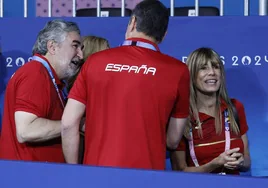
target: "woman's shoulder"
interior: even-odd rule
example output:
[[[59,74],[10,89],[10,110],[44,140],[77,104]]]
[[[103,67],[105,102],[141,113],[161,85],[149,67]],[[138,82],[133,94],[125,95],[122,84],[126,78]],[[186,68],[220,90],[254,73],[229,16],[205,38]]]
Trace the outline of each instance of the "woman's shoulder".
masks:
[[[233,105],[238,109],[244,108],[244,106],[242,102],[237,99],[233,98],[230,99]]]

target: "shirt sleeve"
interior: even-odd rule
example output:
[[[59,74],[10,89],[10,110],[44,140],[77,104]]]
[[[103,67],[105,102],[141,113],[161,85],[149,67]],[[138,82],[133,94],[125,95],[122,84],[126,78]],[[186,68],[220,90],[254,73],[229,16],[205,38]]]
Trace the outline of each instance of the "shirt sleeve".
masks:
[[[89,58],[82,67],[80,72],[77,77],[72,88],[71,89],[69,94],[68,97],[69,98],[76,100],[86,105],[87,99],[87,70],[88,64],[90,60],[90,58]]]
[[[183,64],[183,65],[181,68],[181,74],[178,85],[177,98],[175,105],[173,109],[172,114],[171,116],[175,118],[187,118],[189,115],[189,107],[190,103],[189,99],[190,95],[190,78],[189,71],[187,66]]]
[[[37,71],[31,71],[34,69],[30,69],[25,67],[23,71],[18,72],[18,73],[19,74],[14,77],[16,86],[15,84],[16,91],[14,91],[15,93],[15,111],[22,111],[34,114],[39,117],[45,117],[48,111],[49,107],[49,99],[50,93],[49,84],[51,84],[47,81],[49,80],[49,76],[46,69],[44,67],[38,66],[36,67]]]
[[[237,110],[238,115],[239,119],[240,129],[240,134],[243,135],[247,132],[249,128],[248,127],[247,121],[246,118],[245,110],[243,104],[237,100],[233,100],[233,102]]]

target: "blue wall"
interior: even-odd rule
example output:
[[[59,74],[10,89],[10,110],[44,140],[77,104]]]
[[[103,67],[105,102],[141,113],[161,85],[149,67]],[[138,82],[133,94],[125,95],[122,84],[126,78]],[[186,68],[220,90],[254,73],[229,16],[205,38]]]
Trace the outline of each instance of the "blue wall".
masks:
[[[226,82],[230,97],[238,99],[244,104],[249,129],[248,133],[252,163],[251,174],[254,176],[268,176],[268,152],[267,148],[268,144],[268,89],[267,85],[268,73],[268,63],[267,42],[264,40],[268,32],[268,16],[253,16],[249,17],[232,16],[228,17],[171,17],[167,36],[164,41],[160,46],[161,51],[184,61],[191,51],[202,46],[210,47],[218,51],[225,65],[226,73]],[[26,62],[31,55],[32,48],[39,30],[43,28],[46,22],[53,18],[5,18],[0,20],[0,34],[2,46],[2,56],[0,56],[0,123],[2,113],[4,92],[7,83],[13,73]],[[128,18],[65,18],[77,22],[83,35],[95,35],[103,37],[107,39],[112,47],[118,46],[124,39],[125,30],[129,20]],[[18,28],[30,28],[30,30],[18,30]],[[16,41],[15,45],[12,41]],[[0,164],[0,171],[2,169]],[[1,188],[5,186],[0,185]]]
[[[88,167],[77,165],[63,165],[44,163],[15,162],[13,161],[0,161],[0,167],[1,187],[6,188],[16,188],[20,187],[25,188],[62,188],[60,187],[69,188],[83,187],[112,188],[147,188],[151,187],[156,188],[184,187],[191,188],[197,188],[201,187],[212,188],[227,188],[234,187],[251,188],[255,187],[260,188],[268,188],[268,179],[264,178],[247,178],[236,176],[225,176],[206,174],[175,172],[171,172],[167,173],[162,171],[154,171],[130,169],[123,169],[99,167]],[[14,176],[17,179],[14,181]]]
[[[6,17],[23,17],[24,15],[24,0],[3,0],[4,8],[3,16]],[[35,13],[36,7],[35,9],[36,5],[35,0],[28,0],[28,9],[27,14],[28,12],[28,17],[35,17]]]
[[[23,0],[4,0],[4,17],[23,17]],[[224,14],[229,16],[230,15],[234,15],[238,16],[239,15],[243,15],[244,11],[244,0],[224,0]],[[214,6],[219,8],[220,2],[220,0],[200,0],[199,2],[200,6]],[[259,1],[257,0],[251,0],[250,3],[250,15],[258,15],[258,11]],[[35,7],[36,5],[35,0],[28,0],[28,17],[34,17],[35,15]],[[193,6],[195,2],[195,0],[175,0],[175,6]],[[168,0],[161,0],[168,8],[170,5],[170,1]]]

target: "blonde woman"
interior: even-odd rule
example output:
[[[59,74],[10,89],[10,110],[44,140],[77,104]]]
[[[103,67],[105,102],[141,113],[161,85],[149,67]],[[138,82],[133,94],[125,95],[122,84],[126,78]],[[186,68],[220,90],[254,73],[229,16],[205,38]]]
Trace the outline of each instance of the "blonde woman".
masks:
[[[82,65],[86,60],[89,56],[95,53],[103,50],[111,48],[109,46],[108,40],[105,39],[100,37],[94,36],[85,36],[84,38],[83,36],[82,42],[83,60],[82,60],[80,65],[82,66]],[[77,76],[80,71],[80,69],[78,69],[77,73],[72,77],[68,80],[68,91],[70,91]]]
[[[223,64],[219,56],[213,49],[207,48],[199,48],[190,54],[186,63],[189,69],[191,77],[190,104],[190,120],[183,137],[176,151],[171,154],[172,169],[175,170],[190,172],[200,172],[226,174],[239,174],[240,171],[247,171],[250,167],[250,157],[248,145],[248,139],[246,134],[248,130],[244,108],[242,103],[235,99],[230,99],[228,96],[225,83],[225,74]]]

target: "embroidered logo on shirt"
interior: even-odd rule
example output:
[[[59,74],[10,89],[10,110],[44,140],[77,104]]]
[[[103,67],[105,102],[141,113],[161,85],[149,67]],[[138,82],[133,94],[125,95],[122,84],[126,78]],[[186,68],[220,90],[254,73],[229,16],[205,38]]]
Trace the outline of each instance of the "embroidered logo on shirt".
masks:
[[[154,67],[147,67],[147,65],[143,65],[139,67],[137,66],[133,66],[118,64],[113,64],[109,63],[111,64],[107,64],[107,67],[106,65],[105,71],[122,72],[134,73],[139,74],[152,74],[154,76],[156,73],[156,68]]]

